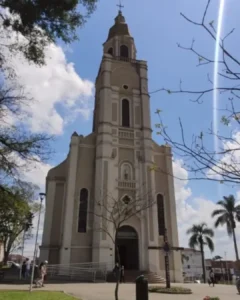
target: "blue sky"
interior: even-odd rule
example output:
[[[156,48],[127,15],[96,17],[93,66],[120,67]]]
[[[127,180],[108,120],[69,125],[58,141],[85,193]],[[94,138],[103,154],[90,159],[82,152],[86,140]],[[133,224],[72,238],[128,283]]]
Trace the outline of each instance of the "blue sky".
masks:
[[[102,45],[106,39],[109,29],[113,24],[118,9],[116,5],[118,1],[106,0],[100,0],[96,10],[84,27],[78,30],[79,40],[68,46],[63,45],[53,46],[47,53],[47,65],[41,70],[30,67],[19,62],[19,74],[20,82],[25,84],[30,92],[36,95],[41,105],[35,107],[35,111],[31,111],[32,119],[28,122],[32,131],[40,131],[43,126],[45,131],[52,131],[55,136],[53,146],[55,153],[49,162],[38,169],[32,178],[43,187],[44,178],[48,169],[61,162],[65,158],[68,151],[71,134],[76,131],[80,134],[86,135],[92,131],[93,86],[98,70],[102,55]],[[200,21],[207,1],[185,0],[169,0],[165,1],[153,0],[146,1],[132,0],[125,0],[123,12],[137,48],[137,59],[148,60],[149,76],[149,92],[163,87],[171,89],[177,89],[181,78],[183,87],[187,89],[200,89],[208,87],[207,72],[212,76],[214,66],[196,67],[198,59],[192,54],[177,47],[177,43],[189,47],[194,37],[196,47],[200,53],[213,58],[215,45],[203,30],[189,23],[180,16],[180,11],[195,20]],[[187,140],[191,139],[192,134],[198,134],[208,128],[212,121],[212,95],[210,94],[204,98],[204,103],[200,105],[190,102],[188,96],[183,94],[169,95],[162,92],[151,95],[151,106],[152,128],[159,121],[155,113],[158,108],[162,110],[162,117],[173,139],[179,139],[179,132],[178,118],[181,117],[186,132]],[[186,229],[194,222],[202,221],[211,222],[209,213],[220,196],[217,184],[207,182],[191,181],[187,182],[177,183],[176,196],[180,210],[179,223],[180,236],[183,246],[187,245]],[[233,27],[239,28],[239,4],[237,0],[227,0],[224,13],[223,31],[226,32]],[[224,256],[224,252],[228,251],[228,257],[234,258],[232,246],[226,246],[230,240],[226,237],[222,237],[226,229],[218,230],[217,253]],[[213,0],[207,18],[207,22],[217,19],[220,0]],[[234,36],[229,38],[228,45],[236,55],[239,35],[235,32]],[[221,191],[223,195],[231,193],[237,194],[237,188],[221,187]],[[187,173],[178,162],[176,169],[187,178]],[[225,97],[221,96],[219,100],[219,106],[225,107]],[[159,143],[163,143],[162,139],[153,132],[153,138]],[[213,147],[213,139],[208,138],[208,147]],[[65,102],[69,99],[74,102],[72,106]],[[43,111],[42,114],[36,114],[40,107]],[[225,133],[226,129],[219,125]]]
[[[177,89],[181,78],[183,87],[193,89],[209,87],[206,73],[212,73],[213,67],[206,67],[196,68],[198,61],[194,55],[177,47],[177,43],[189,47],[193,38],[196,40],[195,45],[204,55],[214,57],[214,44],[204,31],[189,23],[180,16],[180,11],[195,20],[200,20],[205,7],[206,1],[175,0],[163,1],[151,0],[151,6],[145,0],[140,6],[138,0],[124,1],[124,7],[123,12],[137,47],[137,57],[148,61],[149,73],[149,88],[150,92],[162,87]],[[117,8],[112,1],[100,1],[96,11],[88,21],[84,28],[78,31],[80,40],[70,46],[72,51],[66,53],[67,59],[74,62],[76,71],[82,78],[86,78],[94,82],[102,55],[102,44],[105,40],[109,29],[117,12]],[[169,95],[163,92],[151,95],[151,107],[152,129],[159,120],[154,113],[158,107],[163,111],[162,117],[173,139],[178,140],[180,132],[177,119],[181,117],[186,128],[186,134],[190,139],[193,133],[199,133],[210,126],[212,121],[212,95],[205,97],[204,103],[200,105],[190,102],[188,95]],[[91,131],[91,119],[87,122],[80,118],[65,130],[65,134],[58,139],[57,145],[64,143],[68,144],[71,132],[75,130],[85,135]],[[207,196],[214,200],[218,200],[217,188],[215,184],[193,182],[194,191],[202,196]],[[224,31],[236,25],[236,17],[231,10],[231,21],[228,17],[231,7],[228,3],[225,10]],[[208,20],[217,20],[218,0],[215,0],[210,7]],[[161,138],[153,133],[154,139],[161,143]],[[237,5],[237,1],[232,0],[230,5]],[[202,185],[209,187],[203,190]],[[214,142],[210,138],[209,145]]]

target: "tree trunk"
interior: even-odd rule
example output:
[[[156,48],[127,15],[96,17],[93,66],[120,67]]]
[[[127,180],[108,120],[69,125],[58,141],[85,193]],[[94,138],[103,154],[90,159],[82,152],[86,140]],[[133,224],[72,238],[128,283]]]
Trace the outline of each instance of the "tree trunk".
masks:
[[[120,266],[121,266],[120,261],[119,249],[117,244],[115,244],[116,246],[117,261],[119,264],[119,272],[116,273],[116,279],[115,294],[115,300],[118,300],[118,298],[119,284],[121,271]]]
[[[4,251],[4,257],[3,261],[4,265],[7,265],[7,263],[9,255],[9,251]]]
[[[233,227],[233,235],[234,247],[235,249],[236,261],[239,261],[239,257],[237,244],[235,232],[235,230]]]
[[[204,251],[203,244],[201,244],[200,247],[202,260],[202,264],[203,276],[203,280],[205,284],[206,282],[206,277],[205,262]]]

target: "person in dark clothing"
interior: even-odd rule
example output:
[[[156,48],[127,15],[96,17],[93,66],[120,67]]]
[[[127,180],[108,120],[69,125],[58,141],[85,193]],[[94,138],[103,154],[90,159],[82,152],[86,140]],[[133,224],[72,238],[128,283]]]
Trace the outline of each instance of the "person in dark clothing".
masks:
[[[115,265],[114,270],[113,268],[113,273],[116,278],[116,281],[119,281],[120,277],[120,267],[118,261]]]
[[[124,270],[124,266],[121,267],[120,281],[121,283],[125,283],[125,277]]]
[[[215,275],[212,268],[211,270],[210,268],[209,277],[209,286],[212,284],[214,288],[215,280]]]
[[[26,277],[26,261],[24,261],[22,265],[22,278],[25,279]]]

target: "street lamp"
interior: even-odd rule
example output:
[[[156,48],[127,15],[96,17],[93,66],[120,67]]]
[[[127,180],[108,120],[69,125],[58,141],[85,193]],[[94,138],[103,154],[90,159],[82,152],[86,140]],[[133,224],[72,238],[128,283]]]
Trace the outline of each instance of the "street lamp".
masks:
[[[38,237],[40,221],[41,214],[42,208],[42,204],[44,199],[46,195],[45,193],[39,193],[40,201],[40,206],[38,220],[36,235],[36,237],[34,251],[33,263],[32,266],[31,279],[29,291],[31,292],[32,291],[32,287],[33,283],[34,275],[36,260],[37,248],[38,242],[37,244],[38,240]]]

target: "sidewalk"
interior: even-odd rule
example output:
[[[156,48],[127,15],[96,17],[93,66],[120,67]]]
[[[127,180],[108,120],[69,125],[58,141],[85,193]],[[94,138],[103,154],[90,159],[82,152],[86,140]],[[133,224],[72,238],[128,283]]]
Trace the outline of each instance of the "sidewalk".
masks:
[[[240,295],[237,294],[236,286],[216,285],[214,288],[207,285],[199,284],[172,284],[174,285],[183,286],[192,289],[193,293],[192,295],[172,295],[149,293],[149,300],[187,300],[203,300],[204,296],[220,297],[220,300],[240,300]],[[114,300],[114,294],[115,284],[111,283],[97,284],[85,284],[78,283],[74,284],[46,284],[46,287],[40,290],[59,291],[63,291],[76,297],[83,300]],[[121,284],[119,290],[119,300],[135,300],[135,284]],[[0,284],[0,290],[28,290],[29,285],[12,285]]]

